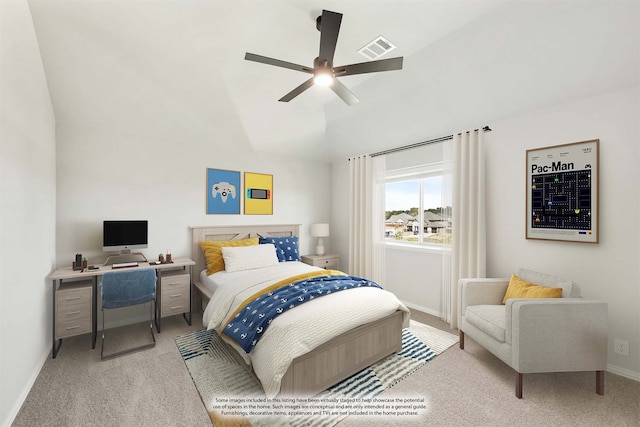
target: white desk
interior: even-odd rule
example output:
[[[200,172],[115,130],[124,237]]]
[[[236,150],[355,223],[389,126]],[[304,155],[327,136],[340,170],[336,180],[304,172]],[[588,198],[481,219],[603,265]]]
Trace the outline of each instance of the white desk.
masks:
[[[158,333],[161,333],[161,318],[159,311],[162,304],[161,298],[162,292],[161,287],[163,271],[182,269],[188,271],[189,277],[189,292],[191,292],[193,280],[192,267],[196,263],[188,258],[174,258],[171,263],[167,263],[155,265],[144,262],[140,262],[137,267],[130,267],[113,269],[111,265],[105,266],[101,266],[97,269],[93,270],[86,269],[73,271],[72,267],[63,267],[57,269],[47,276],[47,279],[52,281],[53,287],[53,324],[52,322],[53,341],[52,358],[56,357],[62,343],[62,339],[56,339],[56,290],[64,283],[90,280],[92,284],[92,348],[95,349],[97,333],[97,316],[98,302],[97,289],[98,277],[109,271],[119,271],[140,268],[155,268],[158,278],[156,288],[155,313],[155,322]],[[189,317],[187,319],[186,312],[182,313],[186,321],[191,325],[191,295],[189,295]]]

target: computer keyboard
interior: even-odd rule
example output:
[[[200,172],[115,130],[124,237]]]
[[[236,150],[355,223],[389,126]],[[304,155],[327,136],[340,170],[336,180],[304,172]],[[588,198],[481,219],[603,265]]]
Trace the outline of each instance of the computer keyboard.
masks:
[[[116,263],[112,264],[112,268],[117,269],[117,268],[136,267],[138,266],[138,262],[125,262],[123,263]]]

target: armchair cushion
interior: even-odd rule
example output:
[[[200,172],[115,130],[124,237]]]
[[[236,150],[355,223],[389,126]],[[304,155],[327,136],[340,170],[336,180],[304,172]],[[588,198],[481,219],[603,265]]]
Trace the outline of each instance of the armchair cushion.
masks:
[[[501,305],[477,305],[467,307],[466,314],[466,321],[483,331],[497,341],[504,343],[505,341],[505,306]]]
[[[508,299],[515,298],[558,298],[562,297],[563,289],[559,288],[543,286],[538,285],[528,282],[513,274],[510,279],[509,284],[502,302],[504,305]]]

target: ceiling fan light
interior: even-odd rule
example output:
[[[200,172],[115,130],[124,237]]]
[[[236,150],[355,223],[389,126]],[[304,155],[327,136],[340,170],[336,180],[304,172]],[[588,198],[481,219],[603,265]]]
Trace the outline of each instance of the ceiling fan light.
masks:
[[[334,77],[332,73],[327,69],[319,69],[321,70],[316,70],[314,73],[314,84],[321,86],[330,86],[333,82]]]

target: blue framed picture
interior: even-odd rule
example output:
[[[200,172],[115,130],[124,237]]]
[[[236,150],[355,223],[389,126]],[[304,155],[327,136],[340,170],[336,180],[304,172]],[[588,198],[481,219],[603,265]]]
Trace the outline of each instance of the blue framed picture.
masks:
[[[207,202],[207,214],[240,214],[241,187],[240,180],[241,175],[239,171],[233,171],[207,168],[207,194],[206,198]]]

